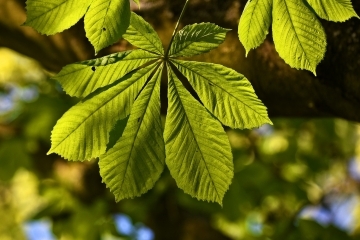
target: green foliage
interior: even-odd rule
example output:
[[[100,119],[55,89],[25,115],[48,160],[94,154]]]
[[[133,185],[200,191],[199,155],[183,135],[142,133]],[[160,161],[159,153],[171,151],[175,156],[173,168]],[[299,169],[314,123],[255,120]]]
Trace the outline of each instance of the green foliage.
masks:
[[[51,135],[52,147],[48,153],[56,152],[60,154],[65,158],[71,160],[83,160],[98,157],[105,152],[107,143],[109,138],[109,132],[118,120],[125,118],[129,113],[135,99],[144,84],[156,65],[152,64],[135,72],[129,74],[110,85],[103,88],[96,92],[73,107],[60,118],[54,128]]]
[[[217,64],[176,60],[171,61],[188,80],[199,96],[202,102],[210,112],[216,116],[223,124],[234,128],[247,129],[258,127],[265,123],[273,124],[268,117],[266,108],[257,97],[249,81],[242,75],[233,70]]]
[[[220,123],[237,128],[249,128],[258,127],[265,123],[270,123],[265,107],[257,97],[249,81],[242,75],[221,65],[176,60],[175,56],[187,56],[209,51],[224,41],[227,30],[210,23],[206,23],[191,25],[176,34],[168,56],[164,56],[162,44],[152,27],[139,16],[132,13],[130,26],[123,37],[134,45],[143,49],[114,54],[101,58],[68,65],[55,77],[70,95],[86,97],[67,112],[56,124],[52,133],[52,147],[48,153],[55,152],[70,160],[81,160],[100,157],[100,170],[103,180],[115,195],[117,201],[141,195],[151,189],[163,170],[166,155],[166,163],[178,186],[191,195],[202,200],[215,201],[221,204],[223,197],[231,182],[233,171],[231,151],[227,137]],[[169,88],[168,92],[169,108],[163,137],[163,133],[160,116],[160,85],[162,73],[166,69],[168,74]],[[190,82],[202,100],[204,106],[191,97],[174,72],[179,70]],[[112,130],[117,121],[121,127],[129,115],[126,125],[118,135]],[[119,137],[115,142],[114,135]],[[113,138],[109,140],[111,131]]]
[[[231,182],[234,173],[230,146],[221,124],[234,128],[255,128],[267,123],[272,124],[265,107],[256,95],[250,83],[243,75],[221,65],[180,60],[175,58],[189,57],[210,51],[221,44],[229,30],[210,23],[203,23],[188,25],[178,32],[178,22],[168,48],[165,52],[161,40],[151,25],[130,10],[129,0],[99,0],[85,1],[63,0],[27,0],[28,17],[25,25],[31,26],[44,34],[53,34],[69,28],[84,16],[86,35],[97,52],[122,37],[139,49],[112,54],[101,58],[75,63],[65,67],[54,77],[69,95],[83,98],[80,102],[70,109],[59,119],[52,132],[50,153],[57,153],[69,160],[80,161],[99,157],[100,172],[103,180],[114,194],[117,201],[141,195],[151,189],[160,176],[166,163],[178,186],[193,197],[222,204],[223,197]],[[344,21],[357,15],[353,9],[350,0],[249,0],[240,19],[238,33],[247,53],[263,43],[271,24],[275,46],[280,56],[293,68],[311,70],[315,75],[316,67],[323,58],[326,50],[326,34],[317,16],[332,21]],[[160,85],[162,76],[168,76],[168,113],[163,131],[161,120]],[[189,82],[188,88],[193,88],[202,103],[195,100],[183,85],[186,78]],[[180,20],[189,1],[186,0]],[[133,1],[140,6],[138,0]]]
[[[343,22],[351,18],[352,17],[358,17],[352,6],[351,0],[306,0],[309,4],[314,10],[318,16],[326,20],[338,22]]]
[[[207,52],[215,48],[224,41],[225,36],[229,29],[225,29],[218,26],[214,24],[208,23],[202,23],[198,24],[194,24],[186,26],[175,35],[174,40],[170,48],[169,53],[170,57],[188,57]]]
[[[100,58],[72,64],[66,66],[52,79],[59,81],[64,89],[70,96],[85,97],[97,89],[108,85],[114,82],[130,72],[141,66],[147,62],[156,58],[156,55],[146,51],[140,49],[136,50],[132,50],[113,54]],[[83,79],[80,81],[75,81],[72,79]]]
[[[79,0],[28,0],[26,3],[27,15],[27,19],[24,25],[26,26],[30,26],[34,28],[41,33],[51,35],[69,28],[75,24],[86,12],[92,1],[83,0],[77,1]]]
[[[348,170],[349,159],[355,159],[360,167],[360,125],[340,119],[274,119],[274,127],[267,125],[259,129],[249,130],[226,130],[231,145],[234,165],[234,175],[231,185],[223,198],[223,207],[210,203],[199,201],[177,188],[168,170],[164,171],[152,190],[138,198],[129,200],[125,199],[115,205],[113,196],[106,191],[98,175],[98,161],[76,162],[67,162],[55,155],[46,156],[46,151],[50,145],[49,138],[51,129],[58,119],[76,100],[58,92],[58,86],[43,76],[35,81],[27,77],[41,70],[40,66],[35,67],[22,59],[22,64],[18,65],[19,60],[9,62],[13,57],[0,49],[3,57],[8,60],[0,63],[1,74],[10,76],[0,81],[1,94],[14,92],[7,89],[8,84],[17,85],[21,88],[35,85],[39,92],[38,98],[29,103],[20,99],[16,100],[16,118],[12,115],[0,115],[0,164],[0,239],[26,239],[24,224],[35,221],[48,222],[56,239],[67,239],[71,240],[84,239],[139,239],[134,235],[125,237],[117,232],[114,223],[114,214],[125,213],[131,217],[136,229],[140,222],[150,222],[155,234],[155,239],[174,239],[174,227],[190,225],[197,231],[189,231],[185,227],[178,235],[196,234],[195,239],[206,239],[209,232],[220,231],[230,239],[246,240],[273,239],[293,239],[356,240],[360,239],[360,218],[359,183]],[[107,148],[111,149],[123,133],[131,113],[127,118],[117,121],[110,133],[110,138]],[[314,215],[302,214],[303,206],[315,207]],[[136,101],[132,107],[144,106],[146,97],[140,103]],[[338,227],[348,222],[351,228],[347,230]],[[355,204],[346,207],[342,204],[350,200]],[[332,219],[329,225],[323,223],[325,213],[325,219]],[[138,97],[149,96],[142,90]],[[154,86],[149,81],[146,87]],[[210,223],[208,227],[204,228],[204,223]],[[11,73],[17,72],[16,79]],[[204,133],[213,128],[205,128]],[[176,213],[169,215],[163,212]],[[180,90],[187,93],[181,86]],[[183,79],[174,68],[177,75]],[[201,216],[200,226],[198,220]]]
[[[164,135],[166,146],[166,162],[171,174],[177,182],[177,185],[187,193],[199,199],[217,202],[222,205],[222,199],[230,184],[233,176],[233,165],[230,145],[227,137],[220,123],[199,103],[184,89],[180,81],[176,76],[172,69],[168,67],[168,95],[169,103]]]
[[[248,1],[239,22],[238,34],[241,42],[244,46],[247,55],[251,49],[258,47],[265,39],[272,20],[272,10],[273,0],[251,0],[253,1]]]
[[[84,19],[86,35],[97,52],[103,48],[115,42],[119,39],[129,26],[130,20],[130,7],[129,0],[93,0],[86,14]]]
[[[24,25],[33,27],[42,34],[52,35],[56,33],[61,32],[71,27],[76,23],[85,15],[85,27],[86,35],[94,47],[96,52],[97,52],[103,48],[112,44],[119,39],[129,26],[130,18],[130,7],[129,0],[44,0],[27,0],[27,19]]]
[[[130,21],[130,25],[123,37],[129,42],[133,45],[152,53],[159,55],[164,55],[164,50],[160,38],[150,24],[145,21],[139,16],[132,12]]]
[[[291,66],[300,69],[306,69],[311,71],[315,74],[316,67],[323,58],[326,50],[326,39],[325,32],[320,22],[309,8],[300,0],[274,0],[273,13],[274,17],[272,27],[275,46],[281,57]]]
[[[353,8],[350,0],[305,0],[276,0],[272,1],[266,0],[249,0],[240,19],[239,26],[239,38],[248,53],[250,49],[258,47],[264,40],[268,32],[268,28],[272,24],[273,37],[276,49],[281,57],[292,67],[299,69],[305,69],[311,71],[316,75],[316,67],[323,58],[326,50],[326,36],[323,28],[317,16],[330,21],[344,21],[352,17],[358,17]]]
[[[160,95],[161,69],[159,69],[142,91],[137,98],[133,106],[124,131],[121,137],[121,141],[117,141],[113,147],[100,158],[100,173],[104,180],[113,191],[117,200],[141,195],[151,189],[160,176],[163,170],[165,161],[164,141],[162,135],[163,132],[160,113]]]

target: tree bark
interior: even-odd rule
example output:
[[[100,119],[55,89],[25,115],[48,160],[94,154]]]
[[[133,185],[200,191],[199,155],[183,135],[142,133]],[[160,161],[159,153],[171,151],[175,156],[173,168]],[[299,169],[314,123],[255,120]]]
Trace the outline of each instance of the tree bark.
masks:
[[[192,0],[186,12],[183,24],[189,24],[197,22],[212,22],[233,29],[228,35],[225,42],[219,48],[194,59],[219,63],[232,68],[242,73],[251,81],[257,94],[268,108],[270,117],[339,117],[354,121],[360,121],[360,82],[358,78],[360,71],[359,45],[360,27],[360,21],[354,18],[344,23],[322,22],[327,34],[328,43],[326,56],[317,69],[317,77],[307,71],[301,71],[291,68],[281,59],[276,51],[270,33],[265,41],[259,48],[252,50],[246,59],[244,50],[237,37],[237,23],[247,0],[212,0],[208,1]],[[82,21],[64,32],[50,36],[39,35],[33,28],[20,26],[26,20],[25,5],[24,0],[0,0],[0,46],[7,47],[33,58],[40,62],[48,71],[57,72],[66,64],[94,57],[94,51],[85,36],[83,25]],[[135,5],[133,10],[137,11],[153,24],[163,42],[167,43],[171,36],[172,31],[183,4],[183,0],[168,1],[162,0],[153,0],[151,1],[144,1],[140,10]],[[132,47],[124,41],[119,42],[101,51],[98,56],[102,56],[109,53],[126,49]],[[360,14],[360,2],[353,1],[354,9]]]

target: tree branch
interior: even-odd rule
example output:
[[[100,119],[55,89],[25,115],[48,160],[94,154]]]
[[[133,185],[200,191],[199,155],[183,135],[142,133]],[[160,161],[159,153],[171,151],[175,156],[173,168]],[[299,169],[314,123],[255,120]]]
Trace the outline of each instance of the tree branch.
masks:
[[[245,58],[245,52],[237,37],[237,21],[247,0],[214,0],[207,2],[194,0],[190,3],[185,17],[182,24],[188,24],[198,22],[214,22],[224,27],[235,29],[228,34],[226,41],[218,49],[196,58],[198,60],[220,63],[244,74],[252,83],[256,92],[268,108],[271,117],[339,117],[360,122],[360,82],[358,78],[360,74],[360,44],[360,22],[357,18],[343,23],[334,23],[322,21],[327,34],[328,46],[326,56],[317,69],[318,77],[313,76],[310,72],[292,69],[277,55],[270,35],[260,47],[250,52],[248,58]],[[26,18],[23,0],[0,0],[0,46],[11,48],[38,61],[47,69],[54,72],[58,71],[66,64],[94,57],[94,51],[85,36],[83,25],[81,21],[70,29],[53,36],[42,36],[30,27],[20,27]],[[152,22],[165,44],[170,40],[173,27],[179,14],[179,7],[183,4],[184,0],[169,1],[155,0],[145,2],[140,10],[133,6],[134,10],[139,11],[148,20]],[[116,51],[124,50],[131,47],[125,41],[120,42],[101,51],[100,56]],[[360,14],[360,2],[353,1],[355,9]]]

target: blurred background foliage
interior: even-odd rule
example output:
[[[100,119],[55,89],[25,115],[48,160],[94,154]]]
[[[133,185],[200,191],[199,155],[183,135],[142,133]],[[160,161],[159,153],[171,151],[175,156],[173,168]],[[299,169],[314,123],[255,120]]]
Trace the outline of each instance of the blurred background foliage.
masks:
[[[157,239],[275,239],[343,240],[360,238],[360,125],[340,119],[273,119],[274,126],[266,125],[258,129],[243,131],[227,129],[234,156],[235,174],[232,185],[225,196],[222,208],[216,204],[198,201],[180,191],[166,169],[154,188],[140,198],[125,200],[116,204],[112,195],[101,182],[96,159],[84,162],[68,162],[55,155],[45,155],[50,147],[50,132],[57,120],[77,100],[68,97],[57,83],[48,79],[50,74],[44,71],[35,61],[4,48],[0,48],[0,240],[25,239],[38,240],[59,239],[63,240],[132,239],[146,240]]]

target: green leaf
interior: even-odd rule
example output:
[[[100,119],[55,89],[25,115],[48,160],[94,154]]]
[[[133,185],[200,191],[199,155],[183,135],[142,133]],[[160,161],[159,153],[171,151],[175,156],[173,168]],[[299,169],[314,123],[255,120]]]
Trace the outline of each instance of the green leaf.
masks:
[[[85,16],[84,20],[85,24],[86,35],[89,40],[94,47],[96,52],[97,52],[119,40],[123,34],[124,34],[130,23],[130,4],[129,0],[93,0],[88,11]]]
[[[71,96],[84,97],[91,93],[95,90],[99,88],[110,84],[124,76],[126,74],[135,69],[156,58],[157,56],[151,53],[139,49],[136,50],[121,52],[109,55],[101,58],[79,62],[65,66],[59,73],[52,78],[60,82],[64,90]]]
[[[133,105],[129,119],[123,134],[114,146],[106,153],[100,157],[99,166],[100,164],[100,173],[105,183],[115,195],[116,201],[126,198],[132,198],[140,195],[146,192],[153,187],[163,171],[165,160],[165,151],[160,111],[160,97],[161,67],[141,92]]]
[[[52,146],[48,154],[53,153],[57,153],[67,159],[72,160],[85,160],[97,157],[104,153],[109,139],[109,134],[112,128],[118,120],[125,118],[130,112],[130,110],[137,95],[148,78],[155,66],[155,63],[133,73],[130,73],[118,81],[109,86],[94,92],[93,96],[88,98],[74,106],[69,110],[59,119],[52,132],[51,140]]]
[[[158,35],[149,23],[148,23],[141,17],[132,12],[131,14],[130,25],[123,37],[125,39],[133,45],[137,47],[156,54],[160,55],[164,55],[164,50],[160,39]]]
[[[33,27],[35,29],[39,32],[43,34],[51,35],[62,31],[69,28],[75,24],[85,13],[92,2],[91,0],[27,0],[26,4],[27,14],[27,19],[24,25]]]
[[[339,22],[343,22],[351,18],[351,17],[355,17],[359,18],[359,17],[353,8],[352,4],[350,0],[306,0],[309,4],[314,10],[318,15],[320,17],[327,20],[332,21]]]
[[[266,123],[272,123],[268,116],[266,108],[256,95],[249,81],[242,75],[233,70],[217,64],[190,61],[172,60],[172,62],[178,69],[188,80],[199,96],[204,106],[224,124],[233,128],[242,128],[240,129],[258,127]]]
[[[323,27],[313,12],[306,6],[302,0],[274,0],[273,11],[273,37],[276,49],[281,57],[292,67],[299,69],[306,69],[313,72],[315,74],[316,67],[323,58],[326,50],[326,36]]]
[[[174,57],[186,56],[186,57],[195,55],[207,52],[219,46],[224,40],[229,29],[222,28],[214,24],[210,23],[202,23],[198,24],[194,24],[186,26],[176,34],[173,41],[169,51],[169,56]]]
[[[249,0],[246,5],[240,19],[238,31],[239,38],[245,49],[247,55],[251,49],[258,47],[265,39],[272,20],[272,0]]]
[[[231,150],[228,139],[220,123],[198,102],[189,94],[169,67],[168,70],[168,98],[169,104],[164,133],[166,154],[166,163],[178,186],[186,192],[197,199],[218,202],[221,206],[223,197],[229,186],[233,175],[233,166]]]

